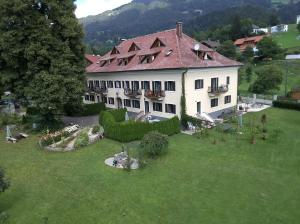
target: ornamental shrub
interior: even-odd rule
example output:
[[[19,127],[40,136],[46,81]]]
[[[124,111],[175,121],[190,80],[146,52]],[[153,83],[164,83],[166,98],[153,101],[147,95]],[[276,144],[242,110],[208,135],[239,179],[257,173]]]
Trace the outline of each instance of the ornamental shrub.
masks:
[[[93,125],[92,134],[96,134],[100,132],[100,125],[95,125],[94,127]]]
[[[169,144],[168,138],[167,136],[162,134],[157,131],[153,131],[145,135],[140,144],[140,149],[146,154],[151,157],[156,157],[166,152]]]
[[[89,143],[89,139],[88,134],[86,130],[85,130],[81,132],[77,138],[75,142],[74,147],[76,149],[87,146]]]

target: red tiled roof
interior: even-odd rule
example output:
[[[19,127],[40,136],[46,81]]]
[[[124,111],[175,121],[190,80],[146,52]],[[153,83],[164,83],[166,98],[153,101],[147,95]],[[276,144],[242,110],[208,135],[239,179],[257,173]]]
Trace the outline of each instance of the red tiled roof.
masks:
[[[234,45],[241,45],[245,43],[246,42],[252,42],[256,44],[257,43],[261,41],[265,36],[263,35],[259,36],[248,37],[239,39],[237,39],[234,43]]]
[[[92,63],[96,63],[100,60],[101,56],[92,55],[86,54],[85,55],[86,60],[87,60]]]
[[[111,51],[104,55],[100,60],[103,60],[114,57],[119,58],[124,58],[130,55],[135,55],[130,62],[125,66],[119,66],[117,60],[114,60],[113,62],[106,66],[101,67],[99,63],[94,63],[86,68],[86,73],[95,73],[118,72],[128,71],[151,70],[169,69],[190,68],[224,67],[241,66],[242,64],[236,61],[227,58],[202,44],[200,44],[195,40],[184,34],[179,38],[175,29],[165,31],[138,37],[124,41],[117,47],[120,53],[120,54],[111,55]],[[200,45],[200,50],[205,52],[213,58],[213,60],[201,60],[193,50],[196,43]],[[141,55],[145,55],[159,53],[154,61],[148,64],[140,64],[139,61]],[[150,48],[157,38],[162,41],[165,47]],[[141,50],[130,52],[128,52],[133,43],[137,44]],[[168,54],[169,53],[172,49],[172,53]]]

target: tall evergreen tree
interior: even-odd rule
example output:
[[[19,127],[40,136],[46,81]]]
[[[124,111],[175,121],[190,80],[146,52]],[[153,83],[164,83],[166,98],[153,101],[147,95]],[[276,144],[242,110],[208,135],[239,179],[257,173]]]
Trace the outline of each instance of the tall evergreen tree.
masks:
[[[73,0],[0,0],[0,74],[0,83],[6,90],[10,90],[20,99],[32,99],[40,110],[42,115],[53,115],[61,113],[64,107],[77,107],[81,105],[82,97],[84,90],[84,47],[82,42],[83,36],[82,28],[79,24],[74,14],[75,6]],[[55,86],[58,91],[52,91]],[[62,100],[52,100],[54,99],[64,99]]]

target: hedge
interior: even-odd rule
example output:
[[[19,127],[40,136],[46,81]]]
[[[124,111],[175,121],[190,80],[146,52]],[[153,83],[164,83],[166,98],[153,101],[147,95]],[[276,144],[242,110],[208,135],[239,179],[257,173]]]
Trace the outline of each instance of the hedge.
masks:
[[[279,108],[291,109],[296,110],[300,110],[300,103],[298,103],[294,101],[280,100],[276,100],[278,101],[273,101],[273,106]]]
[[[95,103],[93,104],[84,104],[83,106],[83,110],[81,112],[77,112],[69,111],[67,113],[68,116],[88,116],[97,115],[101,113],[101,111],[105,111],[106,109],[106,107],[104,103]]]
[[[141,140],[144,136],[146,134],[152,131],[157,131],[163,134],[167,135],[171,135],[176,134],[180,132],[180,121],[177,117],[159,122],[153,123],[143,122],[137,121],[119,122],[116,121],[116,117],[117,118],[122,121],[124,121],[125,117],[126,110],[119,110],[113,110],[111,111],[105,111],[101,113],[100,118],[101,116],[100,123],[104,128],[104,132],[105,136],[111,139],[116,140],[122,142],[129,142],[137,140]],[[124,117],[120,118],[124,113]]]

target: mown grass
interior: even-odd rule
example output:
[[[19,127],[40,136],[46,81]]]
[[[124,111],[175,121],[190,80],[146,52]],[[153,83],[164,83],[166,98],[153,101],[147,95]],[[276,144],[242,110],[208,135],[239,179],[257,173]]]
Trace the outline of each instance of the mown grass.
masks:
[[[253,224],[262,223],[266,224],[287,223],[299,223],[300,219],[299,209],[300,205],[300,140],[299,136],[300,128],[300,113],[295,111],[275,109],[266,111],[268,121],[267,125],[268,133],[279,128],[282,132],[277,140],[273,139],[262,141],[258,135],[256,145],[250,144],[249,135],[219,134],[213,130],[208,137],[199,138],[180,134],[170,138],[170,145],[168,153],[156,160],[151,161],[145,169],[129,172],[119,170],[105,166],[104,160],[121,150],[121,143],[105,139],[98,143],[78,151],[67,153],[54,153],[46,152],[38,148],[37,144],[38,136],[32,136],[28,139],[15,145],[6,143],[4,139],[4,133],[0,133],[0,166],[4,167],[11,182],[11,188],[0,196],[0,210],[5,210],[9,217],[8,223],[12,224],[19,223],[25,224],[44,223],[88,223],[142,223],[146,224],[161,223],[228,223],[232,224],[249,223]],[[245,120],[246,124],[252,118],[251,114]]]
[[[289,48],[299,47],[300,45],[300,40],[296,38],[299,36],[300,36],[300,34],[298,30],[297,29],[297,25],[295,24],[289,24],[289,28],[288,32],[284,32],[272,35],[275,39],[282,47],[286,49]],[[296,21],[296,18],[295,19]]]

